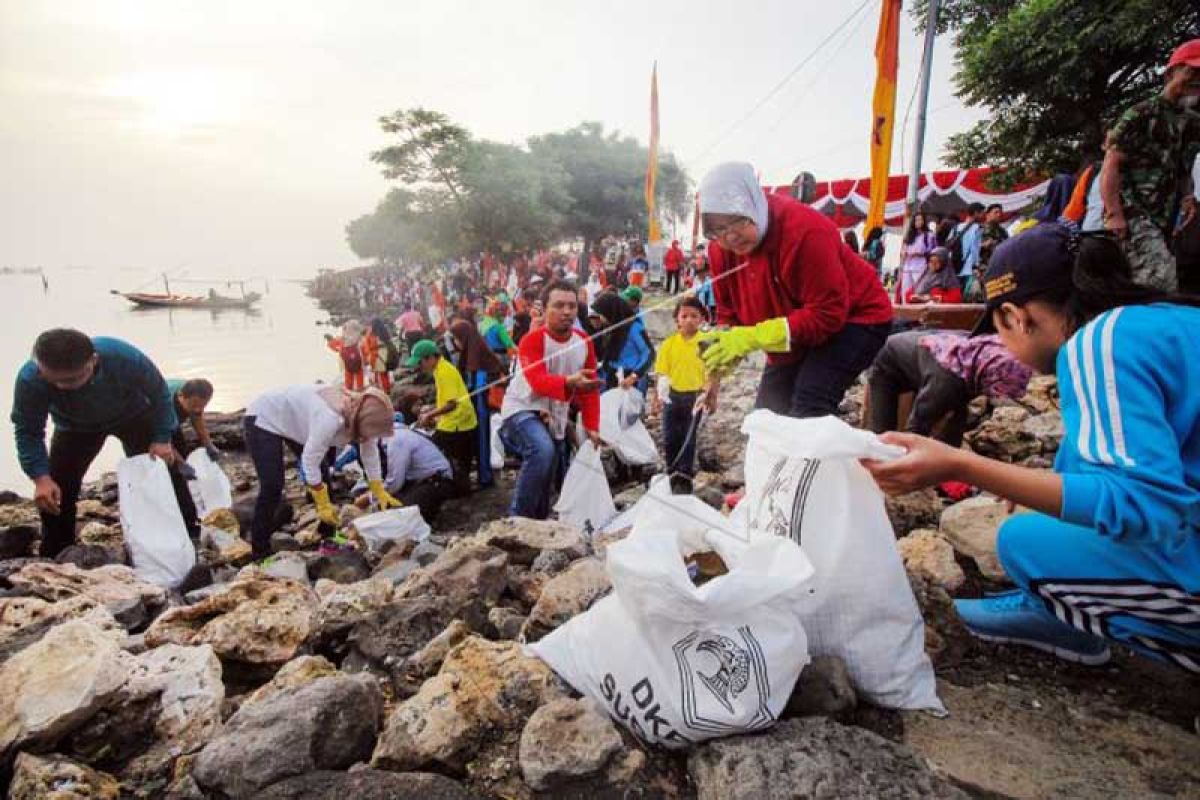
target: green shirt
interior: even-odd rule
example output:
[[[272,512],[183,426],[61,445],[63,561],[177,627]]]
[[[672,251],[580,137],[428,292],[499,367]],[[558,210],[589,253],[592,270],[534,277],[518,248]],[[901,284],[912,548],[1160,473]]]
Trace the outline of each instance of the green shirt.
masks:
[[[1200,149],[1200,115],[1169,101],[1160,94],[1134,105],[1123,113],[1110,132],[1109,142],[1121,152],[1124,158],[1121,173],[1121,200],[1126,216],[1144,216],[1169,234],[1172,230],[1186,178]]]

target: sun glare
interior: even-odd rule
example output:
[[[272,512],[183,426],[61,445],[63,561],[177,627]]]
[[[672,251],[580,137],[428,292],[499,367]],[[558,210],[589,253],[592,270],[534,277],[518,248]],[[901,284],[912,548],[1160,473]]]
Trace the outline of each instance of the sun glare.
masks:
[[[134,127],[149,134],[166,137],[177,137],[196,132],[228,120],[230,112],[230,93],[224,90],[221,78],[214,73],[203,71],[157,71],[125,75],[111,81],[105,88],[105,95],[132,100],[137,106],[137,116],[130,121]]]

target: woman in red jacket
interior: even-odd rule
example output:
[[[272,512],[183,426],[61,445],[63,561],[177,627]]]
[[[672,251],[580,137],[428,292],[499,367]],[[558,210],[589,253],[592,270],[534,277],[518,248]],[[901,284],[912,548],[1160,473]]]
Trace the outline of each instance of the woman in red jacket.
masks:
[[[730,328],[703,335],[709,344],[703,358],[711,373],[727,372],[751,351],[766,350],[768,363],[758,390],[757,406],[794,417],[833,415],[850,384],[869,366],[891,330],[892,306],[873,268],[847,247],[833,222],[805,204],[784,195],[763,193],[750,164],[732,162],[716,166],[700,183],[700,203],[717,307],[717,323]]]

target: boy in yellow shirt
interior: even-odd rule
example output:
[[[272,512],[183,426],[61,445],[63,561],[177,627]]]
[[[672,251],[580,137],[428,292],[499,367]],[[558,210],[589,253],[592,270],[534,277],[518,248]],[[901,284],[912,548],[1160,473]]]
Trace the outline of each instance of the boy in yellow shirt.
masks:
[[[433,376],[436,390],[435,408],[421,415],[417,424],[424,428],[436,422],[433,440],[451,462],[456,496],[464,496],[470,492],[470,474],[476,455],[477,417],[462,375],[454,365],[442,357],[436,344],[430,340],[421,340],[414,345],[406,365],[410,368],[419,367],[422,372]]]
[[[652,413],[662,413],[663,444],[673,493],[691,494],[695,470],[696,436],[701,415],[699,406],[703,405],[711,412],[715,403],[715,388],[708,387],[704,365],[700,355],[698,333],[706,317],[706,309],[696,297],[687,295],[677,303],[674,314],[677,332],[665,340],[659,349],[654,368],[658,376],[657,389],[652,402]]]

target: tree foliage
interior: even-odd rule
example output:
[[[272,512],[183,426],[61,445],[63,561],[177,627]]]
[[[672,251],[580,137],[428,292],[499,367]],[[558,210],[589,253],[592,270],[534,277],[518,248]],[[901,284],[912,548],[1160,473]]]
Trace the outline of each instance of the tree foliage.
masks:
[[[371,160],[382,165],[385,177],[402,182],[403,188],[393,189],[372,213],[355,219],[347,227],[348,243],[358,256],[392,264],[404,258],[426,260],[486,250],[522,250],[549,245],[568,236],[594,240],[608,234],[629,234],[647,229],[643,190],[648,150],[631,137],[605,132],[601,123],[587,122],[567,131],[530,138],[525,147],[473,139],[468,131],[437,112],[415,107],[380,118],[381,129],[399,140],[371,154]],[[660,213],[670,219],[683,220],[690,211],[690,180],[670,153],[660,155],[657,186]]]
[[[1161,74],[1172,49],[1185,40],[1200,36],[1200,5],[1193,0],[942,0],[937,33],[952,33],[956,51],[955,94],[969,105],[987,108],[990,117],[948,139],[946,159],[959,169],[988,165],[1006,167],[1009,181],[1029,174],[1073,171],[1083,162],[1100,157],[1105,132],[1122,110],[1161,88]],[[917,0],[912,13],[922,31],[927,17],[928,0]]]

